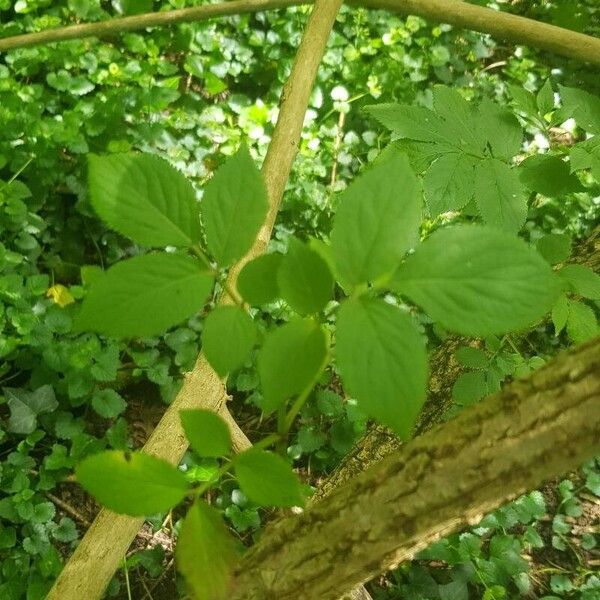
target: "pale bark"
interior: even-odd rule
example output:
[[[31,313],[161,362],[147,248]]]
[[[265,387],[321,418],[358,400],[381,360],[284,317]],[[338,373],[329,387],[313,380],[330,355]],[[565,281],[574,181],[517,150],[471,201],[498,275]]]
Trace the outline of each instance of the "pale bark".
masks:
[[[497,11],[458,0],[350,0],[348,4],[375,9],[382,9],[420,16],[436,22],[449,23],[461,28],[487,33],[499,38],[545,50],[585,62],[600,64],[600,42],[597,38],[523,17]],[[99,37],[157,26],[165,26],[183,22],[199,21],[224,16],[285,8],[296,5],[309,4],[310,0],[234,0],[229,2],[177,10],[118,18],[106,21],[64,27],[0,39],[0,51],[92,36]]]
[[[298,516],[287,518],[267,527],[258,544],[251,549],[240,564],[232,600],[333,600],[359,584],[413,556],[417,552],[441,537],[480,520],[483,515],[550,478],[577,467],[600,449],[600,338],[561,355],[526,379],[516,381],[499,393],[464,411],[456,418],[415,439]]]
[[[253,247],[245,258],[231,270],[228,279],[229,285],[233,288],[241,264],[265,250],[298,146],[305,113],[318,67],[342,0],[317,0],[309,20],[288,81],[284,87],[279,117],[262,170],[269,197],[269,213]],[[93,600],[100,598],[142,524],[143,519],[121,515],[102,509],[66,564],[48,595],[46,600]],[[224,384],[201,354],[192,372],[186,376],[182,389],[167,410],[144,447],[144,451],[175,464],[179,463],[188,445],[179,418],[179,411],[189,408],[203,408],[216,411],[229,423],[236,451],[249,447],[250,443],[230,415],[226,407],[227,396]]]

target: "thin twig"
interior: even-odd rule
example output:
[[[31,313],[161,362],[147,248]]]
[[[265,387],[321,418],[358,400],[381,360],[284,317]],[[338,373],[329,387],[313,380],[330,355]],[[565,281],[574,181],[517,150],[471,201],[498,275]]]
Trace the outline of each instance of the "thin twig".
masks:
[[[81,523],[86,529],[90,527],[91,523],[82,515],[78,511],[72,507],[67,503],[61,499],[54,495],[49,492],[45,492],[45,496],[52,502],[59,507],[65,512]]]

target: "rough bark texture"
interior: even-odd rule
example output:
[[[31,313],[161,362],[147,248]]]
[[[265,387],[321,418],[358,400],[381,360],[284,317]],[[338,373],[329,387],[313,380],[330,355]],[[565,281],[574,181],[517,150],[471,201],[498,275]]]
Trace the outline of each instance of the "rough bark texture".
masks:
[[[284,88],[279,118],[262,170],[270,201],[269,213],[253,247],[241,264],[262,252],[266,247],[298,145],[306,109],[318,67],[342,0],[318,0],[311,15],[289,79]],[[70,558],[47,596],[47,600],[92,600],[100,598],[144,520],[115,513],[102,509]],[[179,418],[179,411],[189,408],[203,408],[216,411],[229,423],[236,451],[248,448],[251,444],[230,415],[226,407],[227,396],[224,384],[201,353],[192,373],[186,376],[183,387],[160,421],[144,447],[144,451],[175,464],[179,463],[188,445]],[[239,265],[230,270],[228,282],[234,288]]]
[[[462,345],[474,345],[474,342],[464,338],[451,337],[432,352],[429,359],[430,365],[430,376],[427,401],[415,431],[416,435],[422,434],[439,422],[452,403],[451,393],[454,383],[463,370],[455,358],[456,351]],[[400,448],[401,442],[395,434],[381,425],[373,424],[347,455],[333,473],[322,482],[313,497],[313,501],[317,501],[325,497],[341,485]],[[600,271],[600,225],[587,238],[576,245],[568,262],[585,265],[596,272]]]
[[[376,9],[383,9],[421,16],[436,22],[446,22],[462,28],[488,33],[496,37],[527,45],[586,62],[600,65],[600,42],[597,38],[515,15],[504,13],[458,0],[350,0],[349,4]],[[22,47],[93,36],[98,37],[155,26],[164,26],[184,22],[205,20],[221,16],[284,8],[300,4],[309,4],[310,0],[235,0],[218,4],[114,19],[103,22],[71,26],[0,39],[0,51]]]
[[[232,600],[332,600],[375,575],[404,561],[440,537],[479,520],[483,515],[550,478],[576,467],[599,450],[600,442],[600,338],[556,358],[527,379],[515,382],[499,393],[464,411],[456,418],[419,437],[337,490],[303,514],[280,521],[267,528],[259,543],[245,556],[240,565]]]

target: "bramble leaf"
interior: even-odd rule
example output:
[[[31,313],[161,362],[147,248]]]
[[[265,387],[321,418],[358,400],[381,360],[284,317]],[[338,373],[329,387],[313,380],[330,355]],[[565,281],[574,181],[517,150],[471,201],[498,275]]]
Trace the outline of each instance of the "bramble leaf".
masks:
[[[424,339],[417,329],[410,316],[399,309],[378,299],[357,299],[344,302],[338,315],[336,341],[336,363],[346,389],[358,402],[363,411],[391,428],[404,439],[408,438],[425,399],[427,376],[427,358]]]
[[[158,458],[139,452],[123,452],[114,450],[95,454],[83,460],[75,469],[77,481],[103,505],[115,512],[132,516],[144,516],[166,511],[179,503],[189,491],[189,485],[184,475],[176,467]]]
[[[244,256],[251,247],[267,213],[268,203],[265,183],[246,146],[242,145],[236,154],[227,160],[218,170],[206,186],[201,204],[201,213],[208,248],[220,267],[227,267]]]
[[[108,226],[139,244],[155,247],[174,246],[190,246],[200,241],[199,207],[193,186],[185,176],[160,157],[148,154],[116,154],[101,156],[91,154],[88,159],[90,200],[96,212]]]
[[[170,327],[190,317],[202,307],[212,289],[213,281],[212,276],[204,271],[196,260],[180,254],[149,254],[128,259],[113,266],[102,277],[95,281],[84,301],[80,312],[75,321],[75,326],[79,331],[89,330],[119,338],[151,336],[162,333]]]
[[[529,326],[551,309],[561,290],[560,280],[537,252],[520,239],[496,229],[482,226],[457,226],[435,231],[399,268],[392,281],[393,289],[418,304],[436,321],[448,329],[465,335],[480,336],[503,333]]]
[[[566,280],[573,291],[584,298],[595,300],[600,300],[600,275],[596,274],[592,269],[583,265],[572,264],[574,265],[567,265],[558,271],[559,276]]]
[[[444,155],[435,161],[429,168],[424,177],[424,189],[427,202],[432,218],[446,212],[459,210],[468,204],[473,199],[475,176],[475,161],[472,157],[458,153]]]

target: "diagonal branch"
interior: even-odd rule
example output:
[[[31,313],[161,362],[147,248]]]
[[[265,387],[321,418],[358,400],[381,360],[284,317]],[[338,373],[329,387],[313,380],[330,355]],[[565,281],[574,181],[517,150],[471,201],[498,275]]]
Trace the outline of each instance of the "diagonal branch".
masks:
[[[559,27],[523,17],[475,5],[459,0],[348,0],[348,4],[374,9],[381,9],[424,17],[435,22],[449,23],[461,28],[487,33],[499,38],[541,49],[560,55],[595,64],[600,64],[600,39]],[[87,37],[100,37],[157,26],[167,26],[183,22],[200,21],[225,16],[286,8],[297,5],[310,4],[313,0],[233,0],[228,2],[183,9],[118,18],[94,23],[75,25],[15,36],[0,39],[0,52],[17,48]]]
[[[418,551],[444,535],[478,521],[486,513],[552,477],[578,466],[600,449],[600,337],[557,358],[527,379],[516,381],[501,392],[464,411],[455,419],[414,440],[361,475],[353,479],[302,515],[284,519],[267,528],[260,540],[243,559],[239,568],[233,600],[262,600],[269,597],[284,600],[333,600],[356,585],[410,558]]]
[[[310,17],[289,78],[284,87],[279,117],[262,171],[267,187],[270,205],[268,217],[245,261],[263,252],[269,239],[286,183],[298,148],[304,118],[318,67],[342,0],[317,0]],[[46,600],[93,600],[100,598],[133,539],[143,523],[143,519],[120,515],[102,509],[71,557],[48,595]],[[250,443],[233,420],[226,407],[227,394],[223,383],[201,353],[192,372],[185,379],[182,389],[167,410],[144,447],[144,451],[177,465],[188,446],[179,418],[179,411],[190,408],[203,408],[216,411],[229,422],[236,451],[249,447]],[[229,273],[228,284],[234,288],[240,264]]]

